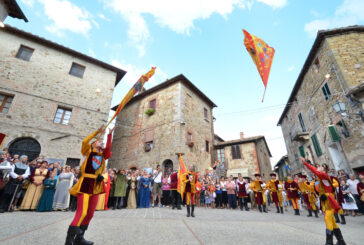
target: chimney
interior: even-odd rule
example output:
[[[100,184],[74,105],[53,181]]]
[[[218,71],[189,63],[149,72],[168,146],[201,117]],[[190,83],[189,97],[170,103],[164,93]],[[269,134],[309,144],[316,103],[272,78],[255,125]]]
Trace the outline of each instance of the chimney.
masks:
[[[244,133],[242,132],[240,132],[240,139],[244,139]]]

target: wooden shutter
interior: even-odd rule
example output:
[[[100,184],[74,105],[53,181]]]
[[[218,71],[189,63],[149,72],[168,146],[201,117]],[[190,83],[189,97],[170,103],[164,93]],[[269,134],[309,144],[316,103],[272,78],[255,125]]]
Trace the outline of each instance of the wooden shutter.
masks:
[[[298,148],[299,150],[299,152],[302,157],[306,157],[305,156],[304,146],[303,145]]]
[[[235,147],[233,146],[231,146],[232,155],[232,159],[236,159]]]
[[[241,157],[240,146],[238,145],[234,146],[236,147],[236,151],[235,149],[236,153],[237,159],[241,159]]]
[[[315,133],[311,138],[314,146],[315,150],[317,156],[321,156],[322,155],[322,151],[317,137]]]
[[[329,127],[328,125],[328,130],[331,138],[333,142],[337,142],[340,141],[340,137],[335,126],[334,125],[330,125]]]

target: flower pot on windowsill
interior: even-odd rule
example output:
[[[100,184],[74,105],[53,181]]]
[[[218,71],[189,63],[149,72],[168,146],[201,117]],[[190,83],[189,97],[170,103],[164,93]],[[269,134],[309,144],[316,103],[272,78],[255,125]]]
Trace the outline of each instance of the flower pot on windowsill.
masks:
[[[151,146],[148,144],[147,143],[144,147],[144,151],[147,152],[149,152],[151,150]]]
[[[155,109],[154,108],[150,108],[144,113],[149,116],[150,116],[154,114],[155,113]]]
[[[187,144],[189,147],[193,147],[194,146],[194,142],[190,142]]]

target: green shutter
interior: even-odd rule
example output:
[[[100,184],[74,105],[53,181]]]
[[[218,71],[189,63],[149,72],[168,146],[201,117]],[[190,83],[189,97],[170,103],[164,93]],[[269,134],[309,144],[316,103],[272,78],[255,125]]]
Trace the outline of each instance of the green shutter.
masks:
[[[303,145],[298,148],[299,150],[299,152],[302,157],[306,157],[305,156],[304,146]]]
[[[317,137],[315,133],[311,138],[314,146],[315,150],[317,156],[321,156],[322,155],[322,151]]]
[[[328,125],[328,130],[330,134],[330,136],[333,142],[335,142],[340,141],[340,137],[335,126],[334,125],[330,125],[329,127]]]

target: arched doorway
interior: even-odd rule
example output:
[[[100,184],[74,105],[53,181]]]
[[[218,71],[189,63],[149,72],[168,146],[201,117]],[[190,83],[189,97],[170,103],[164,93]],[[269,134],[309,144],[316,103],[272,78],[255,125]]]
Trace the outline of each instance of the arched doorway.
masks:
[[[17,138],[10,144],[9,149],[9,153],[12,155],[16,154],[23,155],[27,155],[28,157],[28,161],[31,161],[38,157],[41,151],[41,147],[39,143],[35,139],[31,138]]]
[[[169,175],[173,172],[173,161],[169,159],[168,159],[164,161],[162,165],[164,169],[164,172]]]

